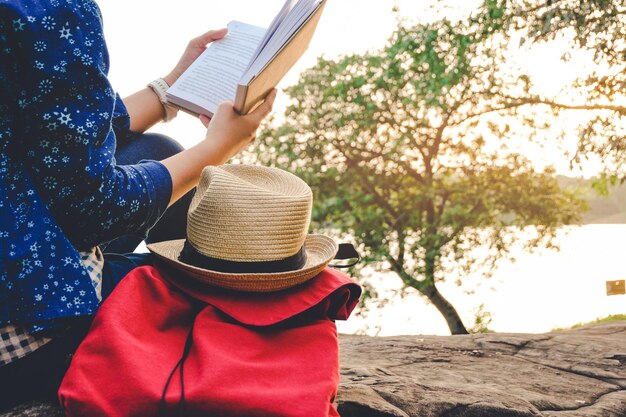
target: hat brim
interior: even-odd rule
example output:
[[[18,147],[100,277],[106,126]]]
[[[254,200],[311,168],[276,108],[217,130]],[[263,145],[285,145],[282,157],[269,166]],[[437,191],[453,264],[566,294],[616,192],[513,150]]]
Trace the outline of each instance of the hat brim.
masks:
[[[174,240],[150,244],[146,247],[160,260],[190,277],[208,284],[228,289],[252,292],[269,292],[283,290],[304,283],[319,274],[330,262],[336,255],[338,248],[337,244],[329,237],[323,235],[309,234],[305,241],[306,262],[304,266],[297,270],[273,273],[228,273],[200,268],[183,262],[178,259],[184,245],[185,239]]]

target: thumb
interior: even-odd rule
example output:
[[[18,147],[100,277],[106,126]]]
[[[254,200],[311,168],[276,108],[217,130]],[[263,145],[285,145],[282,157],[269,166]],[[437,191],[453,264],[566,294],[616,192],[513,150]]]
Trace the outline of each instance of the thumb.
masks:
[[[227,34],[228,30],[227,28],[221,28],[223,29],[213,30],[209,31],[199,36],[193,40],[193,43],[199,46],[203,47],[212,42],[223,38]]]
[[[271,112],[275,100],[277,95],[277,91],[274,87],[269,93],[264,100],[264,102],[260,105],[252,112],[248,114],[255,122],[259,123]]]

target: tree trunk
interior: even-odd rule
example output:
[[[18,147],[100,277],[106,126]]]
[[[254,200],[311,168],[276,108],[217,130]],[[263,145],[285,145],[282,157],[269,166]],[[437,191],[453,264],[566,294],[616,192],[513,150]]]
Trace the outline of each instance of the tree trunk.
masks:
[[[443,297],[434,284],[430,284],[419,290],[433,303],[433,305],[438,309],[445,319],[450,330],[451,334],[469,334],[456,310],[451,303],[450,303]]]

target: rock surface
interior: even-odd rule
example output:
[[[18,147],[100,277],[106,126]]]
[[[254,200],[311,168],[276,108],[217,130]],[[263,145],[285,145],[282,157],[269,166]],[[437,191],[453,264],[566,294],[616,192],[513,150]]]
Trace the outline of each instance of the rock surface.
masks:
[[[567,331],[543,334],[482,334],[463,336],[410,336],[377,338],[341,335],[341,381],[337,402],[341,417],[538,417],[626,417],[626,322],[615,322]],[[57,407],[49,404],[39,402],[19,407],[0,416],[56,417],[61,415]]]
[[[480,334],[464,336],[422,336],[377,338],[346,336],[341,337],[341,351],[342,377],[337,403],[342,417],[398,416],[433,417],[523,417],[529,416],[556,417],[626,417],[626,322],[614,322],[567,331],[543,334]]]

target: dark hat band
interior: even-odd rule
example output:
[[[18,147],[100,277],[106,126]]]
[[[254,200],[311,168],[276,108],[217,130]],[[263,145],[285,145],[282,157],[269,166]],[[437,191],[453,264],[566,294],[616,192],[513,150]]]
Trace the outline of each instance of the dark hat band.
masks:
[[[299,270],[306,264],[307,255],[304,246],[295,254],[289,257],[283,259],[270,261],[257,261],[249,262],[233,261],[210,257],[200,253],[186,240],[178,259],[182,262],[199,268],[226,273],[275,273]]]

